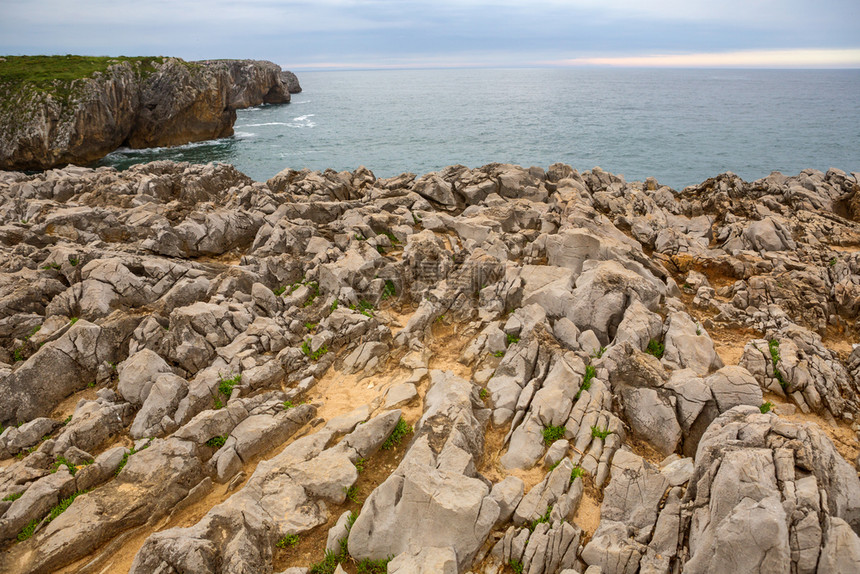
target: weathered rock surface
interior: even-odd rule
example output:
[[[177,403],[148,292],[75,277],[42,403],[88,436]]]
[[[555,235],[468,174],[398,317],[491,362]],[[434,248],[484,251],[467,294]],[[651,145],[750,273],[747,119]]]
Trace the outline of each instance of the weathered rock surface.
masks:
[[[0,172],[0,391],[0,510],[0,572],[127,571],[138,574],[304,572],[325,558],[328,570],[350,571],[364,560],[387,561],[389,571],[500,574],[510,567],[531,574],[587,572],[853,572],[860,558],[860,483],[858,479],[860,352],[846,344],[857,339],[860,276],[857,177],[834,170],[747,182],[726,174],[677,194],[653,180],[630,183],[598,169],[581,173],[558,163],[547,170],[495,164],[475,169],[455,166],[418,178],[411,174],[381,180],[365,169],[340,173],[285,170],[267,182],[255,182],[229,166],[156,162],[122,171],[70,167],[34,175]]]

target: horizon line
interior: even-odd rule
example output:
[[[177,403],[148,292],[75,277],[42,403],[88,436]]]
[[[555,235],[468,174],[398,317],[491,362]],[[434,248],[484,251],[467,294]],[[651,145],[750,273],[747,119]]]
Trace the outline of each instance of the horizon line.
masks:
[[[507,64],[485,60],[421,60],[386,62],[343,62],[333,61],[297,64],[292,64],[290,69],[314,71],[382,70],[478,68],[625,68],[722,69],[860,69],[860,49],[815,49],[759,50],[678,54],[651,54],[631,56],[596,56],[561,59],[543,59]]]

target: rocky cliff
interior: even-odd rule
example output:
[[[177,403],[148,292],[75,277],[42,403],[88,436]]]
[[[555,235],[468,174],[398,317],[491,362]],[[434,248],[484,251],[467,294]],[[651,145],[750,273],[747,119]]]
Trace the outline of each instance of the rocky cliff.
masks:
[[[0,62],[0,87],[3,103],[0,107],[0,169],[45,169],[70,163],[85,164],[100,158],[123,145],[135,148],[170,146],[231,135],[236,110],[265,103],[284,103],[290,101],[290,94],[301,90],[294,75],[267,61],[231,60],[188,62],[174,58],[106,60],[104,71],[96,71],[84,78],[29,81],[26,76],[4,81],[3,67],[16,65],[15,58]]]
[[[854,348],[860,316],[860,233],[857,173],[807,171],[748,182],[726,173],[677,194],[652,179],[632,183],[598,169],[580,173],[561,163],[542,169],[498,164],[379,179],[366,169],[341,173],[286,170],[266,182],[255,182],[229,166],[155,162],[123,171],[69,167],[33,176],[0,172],[0,424],[0,541],[0,571],[12,573],[329,573],[472,574],[671,573],[854,573],[860,563],[860,422],[860,348]]]

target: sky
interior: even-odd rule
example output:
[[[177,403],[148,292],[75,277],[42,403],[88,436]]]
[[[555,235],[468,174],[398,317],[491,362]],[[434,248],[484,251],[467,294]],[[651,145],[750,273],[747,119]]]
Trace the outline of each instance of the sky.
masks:
[[[591,66],[860,68],[860,0],[277,0],[0,0],[0,54],[165,55],[188,59],[243,58],[271,60],[290,70],[449,67]]]

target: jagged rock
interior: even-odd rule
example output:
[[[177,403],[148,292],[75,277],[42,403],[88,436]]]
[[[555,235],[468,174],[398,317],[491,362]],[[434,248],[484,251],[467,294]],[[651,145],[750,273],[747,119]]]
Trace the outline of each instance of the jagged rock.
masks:
[[[331,430],[324,430],[298,439],[274,457],[259,464],[242,489],[224,502],[214,507],[196,524],[187,528],[172,528],[150,536],[136,556],[131,568],[131,573],[161,572],[168,568],[179,569],[190,568],[196,572],[245,571],[260,571],[271,568],[273,547],[281,537],[305,532],[326,522],[328,515],[326,502],[340,504],[345,498],[345,490],[354,484],[359,475],[344,447],[325,448],[335,435]],[[397,421],[388,412],[376,425],[383,431],[372,434],[378,442],[367,447],[377,449],[393,430]],[[313,407],[303,404],[312,415]],[[341,441],[351,441],[350,434]],[[301,406],[289,410],[299,411]]]
[[[389,558],[399,570],[454,568],[497,574],[514,559],[532,574],[580,570],[579,501],[603,500],[602,517],[581,558],[606,571],[666,572],[766,564],[800,573],[851,567],[856,556],[856,472],[814,428],[788,422],[798,411],[824,425],[839,424],[840,452],[852,453],[847,427],[857,431],[859,351],[846,358],[860,310],[860,236],[857,232],[857,175],[813,172],[746,183],[728,174],[677,194],[652,179],[631,183],[598,169],[581,174],[566,166],[527,169],[496,164],[475,169],[454,166],[420,179],[419,194],[412,173],[380,181],[364,168],[352,172],[285,170],[265,183],[252,181],[226,164],[199,166],[162,161],[119,171],[73,167],[39,174],[0,174],[0,385],[11,409],[0,442],[20,450],[0,471],[0,520],[40,520],[54,499],[84,489],[67,512],[0,556],[0,571],[49,572],[79,559],[103,570],[134,528],[148,537],[132,571],[271,572],[276,542],[328,522],[358,478],[358,463],[380,480],[346,540],[355,558]],[[402,416],[416,426],[396,471],[375,464],[375,453]],[[36,397],[44,419],[29,427],[9,383],[26,393],[32,380],[54,394]],[[727,358],[748,332],[757,332],[737,366],[721,366],[713,345]],[[203,518],[187,527],[153,530],[199,504]],[[147,461],[154,476],[125,475],[151,449],[174,452]],[[78,471],[61,489],[45,488],[68,464]],[[629,453],[630,448],[663,454],[659,468]],[[765,392],[784,397],[771,413],[760,414]],[[782,247],[768,238],[769,218]],[[457,375],[434,368],[448,363]],[[415,405],[425,413],[415,424]]]
[[[656,286],[655,282],[625,268],[616,261],[606,261],[583,266],[583,272],[576,280],[576,287],[573,293],[574,303],[566,315],[582,330],[592,330],[603,345],[608,344],[614,337],[628,305],[634,300],[638,300],[649,310],[656,309],[661,297],[665,295],[665,286],[661,289]]]
[[[284,79],[280,68],[272,63],[247,60],[228,60],[189,62],[174,58],[154,58],[147,64],[155,69],[147,74],[139,65],[126,61],[112,63],[100,74],[73,83],[59,81],[71,93],[65,98],[59,97],[60,89],[38,92],[26,83],[7,96],[20,100],[24,109],[30,108],[23,116],[9,112],[0,117],[0,131],[4,145],[0,146],[0,169],[45,169],[65,163],[87,164],[123,145],[136,148],[169,146],[230,135],[236,117],[235,110],[261,104],[289,102],[290,83],[295,90],[298,84],[290,78]],[[62,118],[58,126],[52,118]]]
[[[708,335],[701,326],[693,322],[687,313],[672,313],[667,321],[669,325],[665,337],[665,352],[663,356],[663,362],[680,368],[689,368],[701,376],[707,375],[713,370],[721,368],[723,364],[716,352],[713,343]]]
[[[470,383],[449,373],[431,370],[431,385],[425,397],[425,411],[416,428],[416,437],[396,471],[370,494],[363,506],[363,510],[350,531],[349,552],[354,557],[377,559],[400,554],[417,544],[423,547],[451,548],[456,555],[458,567],[462,568],[470,562],[500,515],[499,505],[490,495],[490,490],[482,481],[474,477],[474,459],[482,450],[481,426],[473,415],[473,389]]]
[[[26,421],[39,416],[48,415],[57,403],[75,391],[82,389],[95,380],[98,366],[115,358],[117,350],[103,333],[102,327],[83,320],[77,322],[59,338],[44,345],[17,370],[4,378],[0,379],[0,394],[5,398],[0,405],[0,422]]]
[[[771,414],[761,414],[757,408],[739,406],[720,416],[710,427],[699,444],[695,472],[684,498],[692,507],[692,526],[689,543],[691,554],[684,571],[711,572],[717,559],[748,572],[757,564],[766,564],[769,569],[815,571],[815,564],[837,532],[830,530],[838,520],[860,529],[860,481],[855,470],[837,454],[830,440],[813,424],[799,425],[783,421]],[[848,548],[858,543],[857,534],[846,528]]]
[[[458,570],[456,553],[452,547],[425,547],[412,551],[403,552],[392,559],[387,566],[387,571],[393,574],[399,573],[406,574],[457,574]]]
[[[118,365],[117,369],[119,378],[117,388],[120,395],[127,401],[136,405],[142,405],[146,399],[152,386],[159,375],[172,372],[168,364],[159,356],[151,350],[144,348],[139,351]]]

